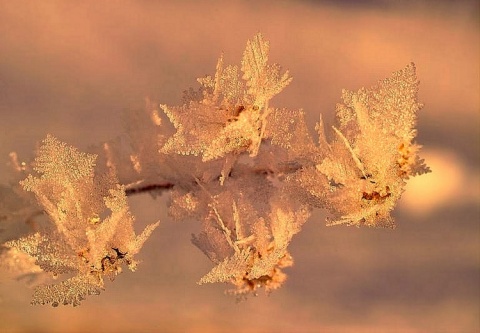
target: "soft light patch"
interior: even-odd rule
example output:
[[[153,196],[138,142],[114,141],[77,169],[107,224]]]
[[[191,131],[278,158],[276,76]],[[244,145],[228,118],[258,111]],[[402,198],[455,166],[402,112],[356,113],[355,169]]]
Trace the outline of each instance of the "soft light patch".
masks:
[[[422,150],[422,155],[432,171],[431,173],[425,174],[420,177],[414,177],[408,180],[405,191],[400,202],[402,208],[419,215],[428,214],[442,206],[449,206],[467,198],[469,200],[475,195],[474,191],[468,189],[472,186],[471,181],[466,179],[467,172],[467,168],[464,163],[460,160],[456,154],[448,150]],[[473,177],[475,183],[479,177]]]

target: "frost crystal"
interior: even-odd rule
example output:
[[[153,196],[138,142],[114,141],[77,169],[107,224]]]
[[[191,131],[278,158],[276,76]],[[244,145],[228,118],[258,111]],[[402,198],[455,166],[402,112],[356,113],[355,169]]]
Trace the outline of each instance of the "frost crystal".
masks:
[[[133,218],[128,209],[124,187],[117,184],[114,175],[95,176],[94,169],[96,156],[82,153],[51,136],[47,136],[39,150],[34,169],[39,175],[30,175],[21,183],[26,190],[33,192],[54,225],[45,233],[38,233],[7,242],[6,246],[24,252],[36,259],[36,264],[43,270],[55,274],[74,273],[75,276],[56,285],[36,287],[32,304],[41,304],[50,303],[55,306],[59,304],[70,304],[77,305],[86,295],[97,294],[103,289],[105,276],[113,280],[121,271],[121,266],[125,264],[133,271],[137,265],[133,257],[140,249],[158,223],[148,226],[142,234],[137,237],[133,229]]]
[[[408,178],[430,171],[418,155],[420,147],[415,141],[416,114],[421,107],[417,100],[418,83],[413,63],[369,89],[363,88],[356,92],[343,91],[341,104],[336,107],[337,123],[327,137],[321,116],[317,125],[318,143],[314,143],[306,123],[304,111],[273,108],[270,101],[292,81],[288,71],[282,73],[280,66],[268,62],[269,43],[258,33],[247,43],[240,66],[224,65],[223,54],[218,61],[214,75],[198,79],[200,90],[187,90],[182,106],[157,105],[147,100],[145,112],[132,112],[127,117],[126,124],[130,149],[123,149],[121,139],[102,146],[105,173],[100,173],[96,155],[82,153],[50,136],[45,139],[33,164],[34,175],[30,175],[20,183],[26,191],[32,192],[53,224],[50,228],[5,243],[9,251],[3,250],[2,258],[8,258],[20,251],[34,259],[38,268],[56,275],[67,273],[74,276],[56,284],[36,287],[33,304],[79,304],[87,295],[98,294],[104,287],[104,278],[114,279],[126,264],[132,271],[137,266],[134,257],[159,223],[148,225],[140,235],[135,234],[126,196],[147,191],[152,194],[170,189],[169,214],[176,220],[195,219],[202,223],[202,231],[192,236],[192,242],[213,262],[214,267],[199,280],[199,284],[225,282],[234,286],[230,293],[241,295],[256,293],[262,287],[268,292],[280,287],[286,279],[283,269],[294,264],[287,247],[308,218],[313,208],[326,208],[331,214],[328,225],[346,224],[358,226],[395,227],[390,213],[399,199]],[[26,212],[6,202],[0,209],[0,222],[12,211]],[[30,166],[19,162],[13,153],[11,162],[18,171],[28,174]],[[169,119],[174,128],[165,125]]]
[[[288,73],[280,74],[280,68],[277,64],[269,65],[268,60],[269,43],[264,40],[262,35],[258,34],[248,43],[243,56],[241,69],[243,73],[242,79],[237,66],[223,66],[223,55],[218,61],[214,77],[209,76],[198,79],[201,86],[199,93],[190,93],[183,106],[175,107],[162,106],[163,110],[177,130],[174,136],[162,147],[162,152],[173,152],[186,155],[190,154],[202,156],[203,162],[223,157],[229,154],[239,154],[246,151],[252,156],[257,155],[261,141],[265,136],[265,130],[268,115],[274,111],[268,104],[269,100],[289,84],[291,80]]]
[[[243,294],[254,292],[263,287],[267,292],[280,287],[285,280],[286,276],[281,269],[290,266],[293,262],[287,248],[292,236],[299,231],[301,226],[309,216],[309,208],[283,195],[263,173],[255,173],[241,162],[223,185],[218,182],[203,183],[199,180],[189,193],[181,192],[173,195],[176,200],[172,201],[170,209],[177,216],[194,216],[203,221],[203,231],[197,235],[193,235],[192,242],[204,252],[216,265],[210,272],[200,279],[199,284],[219,282],[231,282],[236,288],[230,291],[235,294]]]
[[[403,192],[405,182],[409,177],[430,171],[417,154],[420,147],[414,143],[416,118],[416,112],[422,107],[417,101],[418,83],[413,62],[403,70],[393,73],[392,77],[382,81],[377,85],[369,89],[362,88],[357,92],[343,91],[342,98],[345,103],[337,105],[337,116],[339,127],[333,127],[335,137],[329,144],[324,134],[323,124],[318,124],[323,159],[318,159],[316,166],[303,169],[291,178],[316,199],[315,205],[329,209],[334,215],[335,219],[328,224],[332,225],[344,223],[358,225],[394,227],[390,213]]]
[[[190,91],[187,103],[180,107],[162,107],[178,131],[166,142],[161,152],[200,155],[203,161],[222,160],[224,165],[220,177],[212,179],[196,179],[197,186],[187,185],[173,189],[170,212],[176,219],[195,218],[203,221],[203,231],[191,240],[217,265],[198,283],[230,282],[237,288],[231,292],[238,294],[255,291],[261,286],[270,291],[283,283],[285,276],[281,270],[294,262],[286,249],[292,238],[306,220],[312,207],[327,208],[332,214],[329,225],[341,224],[394,227],[390,212],[400,197],[408,177],[429,171],[417,155],[419,146],[414,143],[416,115],[421,106],[416,99],[418,84],[413,63],[370,89],[361,89],[357,92],[343,91],[343,104],[337,105],[337,126],[333,127],[333,140],[327,139],[321,117],[317,127],[319,139],[318,146],[314,144],[305,122],[304,112],[272,108],[268,102],[292,80],[287,73],[280,75],[280,66],[268,64],[268,43],[258,34],[247,44],[242,61],[242,79],[236,66],[224,66],[222,56],[218,62],[215,76],[198,79],[202,86],[199,92]]]

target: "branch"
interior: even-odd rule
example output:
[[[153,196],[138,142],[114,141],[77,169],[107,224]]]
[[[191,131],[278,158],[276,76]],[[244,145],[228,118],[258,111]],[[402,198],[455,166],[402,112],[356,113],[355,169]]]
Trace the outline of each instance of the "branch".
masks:
[[[165,191],[170,189],[173,188],[174,184],[170,183],[166,182],[168,183],[158,184],[154,184],[144,185],[136,187],[127,188],[124,193],[128,196],[154,191]]]

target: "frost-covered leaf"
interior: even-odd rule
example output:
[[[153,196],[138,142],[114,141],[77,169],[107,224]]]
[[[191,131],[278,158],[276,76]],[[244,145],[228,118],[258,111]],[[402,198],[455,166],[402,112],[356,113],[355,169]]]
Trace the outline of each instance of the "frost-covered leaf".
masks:
[[[31,304],[35,305],[39,304],[43,305],[50,304],[54,307],[60,305],[67,305],[78,306],[88,295],[99,295],[103,289],[103,283],[98,279],[91,275],[78,275],[57,284],[37,286],[34,290],[33,297]]]
[[[61,274],[76,271],[78,266],[78,258],[67,244],[61,241],[61,236],[57,234],[51,234],[50,237],[41,234],[37,232],[37,233],[19,239],[10,241],[5,243],[8,248],[15,249],[27,254],[35,259],[35,264],[39,266],[43,271],[50,272],[54,272],[57,274]]]
[[[133,270],[137,267],[134,258],[158,223],[147,226],[142,234],[136,235],[133,228],[134,219],[129,210],[124,186],[118,185],[114,174],[96,175],[94,169],[96,156],[79,152],[76,148],[68,146],[52,136],[47,136],[39,150],[39,155],[35,160],[36,175],[30,175],[21,183],[26,190],[33,192],[54,225],[45,231],[10,241],[5,244],[9,248],[24,252],[34,258],[37,265],[45,271],[58,275],[66,273],[74,273],[74,277],[55,285],[37,287],[34,296],[33,304],[70,304],[77,305],[86,295],[98,293],[103,287],[103,278],[107,277],[112,280],[121,272],[123,264]]]
[[[382,81],[370,89],[363,88],[356,92],[343,91],[342,98],[345,103],[337,105],[337,116],[340,126],[333,128],[334,139],[328,144],[321,123],[317,125],[323,150],[323,159],[318,159],[316,166],[303,169],[290,178],[305,189],[309,195],[317,198],[316,206],[328,208],[335,217],[329,224],[345,224],[394,227],[394,222],[389,214],[402,194],[406,180],[412,176],[430,171],[417,155],[419,147],[414,141],[415,135],[416,114],[422,105],[417,102],[418,83],[414,65],[410,64],[404,69],[394,73],[391,77]]]
[[[279,65],[268,65],[268,42],[264,41],[263,36],[258,33],[247,45],[242,62],[243,77],[239,78],[239,71],[237,66],[224,66],[223,55],[218,61],[214,77],[208,76],[198,80],[201,85],[199,93],[188,92],[187,99],[183,106],[171,107],[162,104],[163,110],[177,131],[164,145],[160,152],[202,156],[203,161],[208,161],[224,157],[229,154],[237,155],[247,151],[252,156],[257,155],[261,141],[265,136],[268,115],[274,110],[268,107],[268,101],[282,90],[291,80],[287,72],[281,75]]]
[[[250,257],[251,253],[249,247],[236,253],[232,256],[226,258],[216,266],[208,273],[199,280],[198,284],[221,282],[229,282],[235,279],[239,276],[243,276],[247,270],[249,265]]]
[[[230,293],[239,294],[255,293],[260,288],[270,291],[277,288],[285,281],[286,277],[281,269],[292,265],[293,261],[288,253],[287,248],[294,234],[298,232],[309,216],[309,208],[275,192],[275,189],[263,174],[245,174],[240,180],[233,175],[224,186],[218,184],[202,185],[200,190],[208,194],[205,198],[210,199],[207,211],[204,217],[203,230],[198,236],[194,236],[193,241],[216,265],[210,272],[201,279],[199,283],[229,282],[236,287]]]
[[[299,164],[304,163],[314,155],[318,154],[318,149],[315,145],[310,135],[305,118],[305,112],[302,110],[297,110],[293,111],[286,109],[275,109],[269,115],[265,133],[265,137],[269,138],[272,145],[276,145],[284,149],[287,154],[287,161]],[[281,161],[279,157],[277,163]]]
[[[272,65],[268,64],[269,49],[269,42],[264,40],[262,34],[256,34],[253,39],[248,41],[243,55],[242,64],[243,77],[246,81],[248,89],[248,93],[254,101],[254,105],[262,108],[266,106],[271,98],[280,92],[290,83],[292,79],[289,75],[288,71],[283,74],[280,74],[281,67],[277,64]]]

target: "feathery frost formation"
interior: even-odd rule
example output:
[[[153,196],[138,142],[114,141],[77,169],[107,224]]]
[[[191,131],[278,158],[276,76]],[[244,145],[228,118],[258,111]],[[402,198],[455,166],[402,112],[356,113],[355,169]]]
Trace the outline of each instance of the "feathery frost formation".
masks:
[[[148,100],[145,113],[132,112],[126,121],[128,137],[123,144],[118,141],[103,144],[102,164],[96,166],[97,156],[80,152],[50,136],[45,139],[33,164],[34,173],[21,182],[24,189],[32,193],[52,223],[51,227],[7,242],[5,247],[28,254],[42,270],[58,275],[68,273],[74,276],[56,284],[36,287],[33,304],[78,304],[86,295],[99,293],[104,287],[104,278],[114,279],[124,265],[134,271],[136,264],[134,258],[158,223],[149,225],[139,236],[135,234],[126,196],[142,192],[158,193],[168,189],[170,194],[168,211],[174,220],[196,219],[202,224],[201,233],[192,236],[192,242],[213,262],[214,267],[199,280],[199,284],[221,282],[233,284],[232,294],[256,293],[262,287],[268,292],[281,286],[286,278],[283,269],[294,264],[287,247],[315,208],[326,208],[331,214],[327,225],[341,224],[376,227],[395,227],[390,213],[401,195],[408,178],[430,171],[418,156],[420,146],[415,143],[416,112],[422,107],[417,101],[418,82],[413,63],[370,88],[363,88],[356,92],[343,91],[341,104],[336,107],[337,124],[326,132],[321,118],[317,125],[318,143],[314,142],[306,125],[304,111],[275,108],[269,102],[293,80],[279,65],[268,63],[269,44],[259,33],[247,44],[240,66],[226,65],[221,55],[214,75],[198,79],[201,89],[186,91],[183,106],[156,105]]]
[[[133,228],[133,217],[129,211],[124,186],[116,184],[115,176],[111,174],[95,175],[94,168],[96,156],[79,152],[74,148],[60,142],[52,136],[46,136],[33,165],[37,175],[29,175],[21,184],[25,190],[33,192],[38,202],[53,223],[52,227],[44,233],[37,232],[31,235],[7,242],[6,246],[26,253],[36,259],[35,263],[44,271],[51,272],[56,276],[71,272],[74,276],[57,284],[35,287],[32,304],[50,303],[55,306],[59,304],[69,304],[78,305],[87,295],[99,293],[104,287],[104,276],[112,280],[122,271],[122,265],[126,265],[133,271],[136,267],[135,256],[158,223],[150,225],[139,235],[135,235]]]

